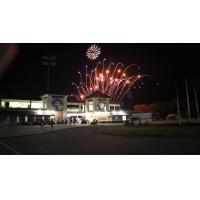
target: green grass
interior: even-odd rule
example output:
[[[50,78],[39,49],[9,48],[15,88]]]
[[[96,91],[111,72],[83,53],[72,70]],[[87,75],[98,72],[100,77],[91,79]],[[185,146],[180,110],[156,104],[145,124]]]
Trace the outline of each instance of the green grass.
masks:
[[[199,135],[200,137],[200,126],[181,126],[183,127],[175,126],[144,126],[132,127],[121,125],[123,126],[103,126],[99,128],[98,132],[101,134],[128,136],[168,136],[194,135]]]

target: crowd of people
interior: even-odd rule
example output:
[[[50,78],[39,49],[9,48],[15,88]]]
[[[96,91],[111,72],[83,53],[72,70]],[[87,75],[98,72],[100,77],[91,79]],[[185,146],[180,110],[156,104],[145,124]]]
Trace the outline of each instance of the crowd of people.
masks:
[[[49,123],[45,123],[44,119],[43,121],[42,119],[40,122],[41,127],[42,127],[46,124],[51,125],[52,129],[54,125],[57,124],[61,124],[72,125],[76,125],[84,123],[87,124],[87,121],[82,118],[76,117],[68,117],[64,120],[58,121],[54,121],[53,119],[49,119],[51,120],[47,122]]]
[[[64,122],[65,124],[70,125],[74,125],[81,124],[83,120],[82,118],[74,117],[67,117]]]

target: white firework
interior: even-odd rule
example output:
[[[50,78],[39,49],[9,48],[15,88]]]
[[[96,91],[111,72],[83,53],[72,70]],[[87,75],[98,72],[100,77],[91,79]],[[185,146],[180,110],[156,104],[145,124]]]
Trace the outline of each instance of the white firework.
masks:
[[[101,54],[101,50],[100,47],[96,46],[98,45],[92,44],[94,45],[91,45],[88,49],[86,53],[87,58],[92,59],[90,60],[94,60],[97,59],[100,54]]]

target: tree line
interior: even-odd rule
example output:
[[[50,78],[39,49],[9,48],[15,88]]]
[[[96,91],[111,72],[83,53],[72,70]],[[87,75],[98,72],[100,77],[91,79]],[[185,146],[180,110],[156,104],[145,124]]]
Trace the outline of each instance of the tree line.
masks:
[[[133,110],[136,112],[151,112],[154,119],[156,118],[159,119],[166,119],[166,117],[170,114],[177,114],[177,103],[176,99],[171,100],[162,102],[157,102],[146,104],[147,103],[137,104],[133,106]],[[180,113],[182,118],[187,118],[188,114],[187,107],[187,100],[185,99],[180,101]],[[191,116],[194,118],[198,117],[197,116],[195,104],[195,101],[192,99],[190,99],[191,112]]]

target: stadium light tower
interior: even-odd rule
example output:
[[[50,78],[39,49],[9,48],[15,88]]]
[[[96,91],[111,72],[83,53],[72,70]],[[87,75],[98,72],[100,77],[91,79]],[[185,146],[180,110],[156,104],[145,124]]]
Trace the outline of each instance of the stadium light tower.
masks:
[[[56,65],[56,57],[54,56],[42,56],[42,65],[47,67],[47,92],[51,91],[50,90],[50,67],[52,67]]]

